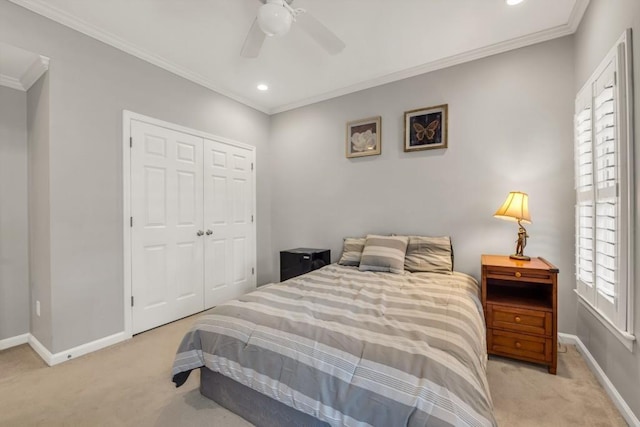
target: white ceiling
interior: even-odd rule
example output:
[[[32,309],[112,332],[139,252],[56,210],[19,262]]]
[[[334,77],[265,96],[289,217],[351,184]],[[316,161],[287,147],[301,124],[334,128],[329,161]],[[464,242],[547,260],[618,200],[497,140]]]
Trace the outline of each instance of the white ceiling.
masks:
[[[306,9],[339,36],[346,44],[346,50],[335,56],[330,56],[304,33],[295,27],[283,38],[267,39],[257,60],[241,58],[239,54],[246,35],[261,4],[259,0],[10,0],[16,3],[189,79],[267,113],[278,112],[440,68],[573,33],[590,0],[526,0],[518,6],[507,6],[504,0],[295,0],[292,6]],[[261,82],[267,83],[271,90],[260,93],[255,86]]]

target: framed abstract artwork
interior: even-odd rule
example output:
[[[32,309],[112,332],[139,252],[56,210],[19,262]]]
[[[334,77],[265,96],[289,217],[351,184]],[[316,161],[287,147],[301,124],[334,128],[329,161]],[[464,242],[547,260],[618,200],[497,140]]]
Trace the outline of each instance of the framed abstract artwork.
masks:
[[[405,112],[405,137],[404,152],[443,148],[447,148],[447,142],[448,132],[447,128],[448,122],[448,104],[418,109]]]
[[[375,155],[381,155],[381,116],[347,122],[346,139],[346,157],[350,158]]]

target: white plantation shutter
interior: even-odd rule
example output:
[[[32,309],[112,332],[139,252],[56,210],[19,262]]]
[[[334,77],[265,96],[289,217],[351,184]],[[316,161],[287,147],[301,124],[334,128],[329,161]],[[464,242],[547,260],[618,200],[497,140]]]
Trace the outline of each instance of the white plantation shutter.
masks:
[[[606,66],[593,85],[594,132],[595,130],[594,149],[596,196],[595,221],[595,268],[596,306],[610,319],[615,319],[615,315],[617,287],[619,283],[618,271],[619,267],[617,241],[619,215],[617,190],[619,178],[617,167],[619,152],[616,140],[615,87],[616,66],[614,57]]]
[[[583,95],[576,100],[575,135],[575,145],[576,197],[576,268],[579,292],[585,296],[590,302],[594,302],[594,278],[593,259],[594,247],[593,243],[594,225],[594,197],[593,174],[592,114],[590,94]]]
[[[632,251],[629,235],[633,194],[630,176],[632,160],[630,139],[632,135],[629,119],[628,66],[630,51],[626,34],[609,54],[576,98],[575,128],[576,250],[576,267],[577,293],[620,331],[629,332],[632,324],[628,298],[631,293],[630,283],[633,274],[629,258]]]

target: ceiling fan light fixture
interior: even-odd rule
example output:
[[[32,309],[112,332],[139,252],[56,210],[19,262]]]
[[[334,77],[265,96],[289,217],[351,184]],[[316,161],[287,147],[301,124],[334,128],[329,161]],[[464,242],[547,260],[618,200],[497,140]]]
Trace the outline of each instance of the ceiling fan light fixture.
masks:
[[[268,0],[268,2],[259,8],[257,18],[259,26],[266,35],[276,37],[285,35],[290,29],[293,19],[291,12],[287,8],[283,6],[282,2],[278,0]]]

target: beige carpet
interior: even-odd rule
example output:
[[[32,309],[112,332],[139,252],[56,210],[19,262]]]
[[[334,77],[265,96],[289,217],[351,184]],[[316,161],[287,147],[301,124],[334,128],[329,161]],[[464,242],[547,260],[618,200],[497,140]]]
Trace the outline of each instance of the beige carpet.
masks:
[[[170,379],[170,368],[177,345],[194,318],[188,318],[145,333],[128,341],[51,368],[47,367],[26,344],[0,352],[0,426],[227,426],[231,427],[250,426],[247,422],[200,395],[198,391],[199,375],[195,371],[183,387],[176,389]],[[489,362],[489,379],[499,426],[622,426],[626,424],[573,347],[565,347],[559,357],[558,376],[547,375],[545,368],[502,359],[494,359]]]
[[[497,420],[500,426],[536,427],[541,426],[577,426],[592,427],[627,426],[627,424],[574,346],[561,345],[559,349],[557,375],[550,375],[544,366],[519,362],[504,358],[492,357],[488,365],[488,377]]]

